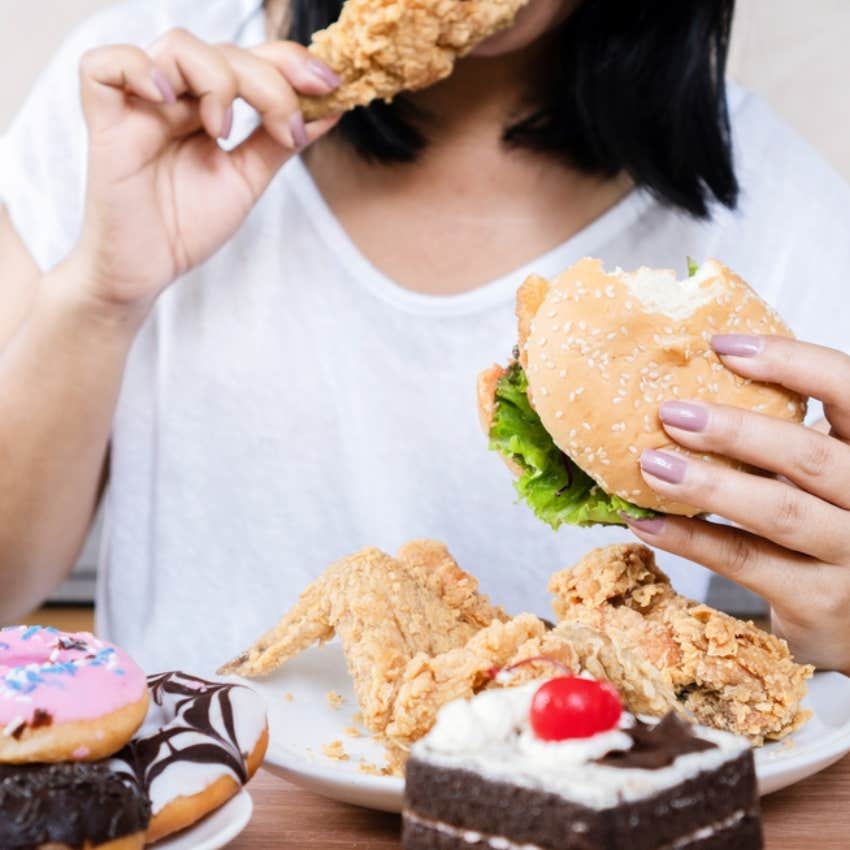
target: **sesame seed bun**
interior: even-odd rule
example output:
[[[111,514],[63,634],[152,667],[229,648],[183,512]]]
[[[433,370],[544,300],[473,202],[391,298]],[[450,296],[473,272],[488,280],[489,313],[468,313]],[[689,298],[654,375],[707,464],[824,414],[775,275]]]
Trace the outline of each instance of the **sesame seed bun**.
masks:
[[[585,258],[545,286],[537,275],[519,289],[517,301],[520,335],[519,356],[528,378],[530,401],[556,445],[606,491],[644,508],[689,516],[699,513],[698,508],[664,499],[645,485],[638,462],[645,448],[693,454],[670,442],[657,413],[663,401],[682,399],[737,406],[793,422],[804,420],[806,400],[782,388],[752,382],[728,370],[710,347],[712,335],[733,333],[793,336],[786,324],[743,280],[717,261],[708,261],[689,279],[678,282],[674,271],[643,268],[630,274],[619,270],[607,274],[599,260]],[[729,466],[741,466],[728,459],[700,454],[701,459]]]

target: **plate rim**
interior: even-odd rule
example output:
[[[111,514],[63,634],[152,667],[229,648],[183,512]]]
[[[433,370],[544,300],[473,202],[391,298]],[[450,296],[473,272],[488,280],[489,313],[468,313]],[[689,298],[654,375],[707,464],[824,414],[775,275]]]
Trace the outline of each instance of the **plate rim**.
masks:
[[[154,845],[155,850],[169,850],[169,843],[192,838],[193,833],[204,825],[204,821],[208,818],[222,813],[229,807],[234,810],[233,819],[224,825],[214,834],[192,844],[193,850],[219,850],[224,847],[240,834],[245,829],[252,819],[254,810],[254,800],[247,788],[244,786],[221,806],[190,826],[179,832],[166,837]]]

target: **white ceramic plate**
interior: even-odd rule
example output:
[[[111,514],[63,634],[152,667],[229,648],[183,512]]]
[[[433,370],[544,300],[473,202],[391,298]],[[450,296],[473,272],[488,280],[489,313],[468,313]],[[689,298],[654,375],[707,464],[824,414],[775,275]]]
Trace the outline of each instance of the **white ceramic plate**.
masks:
[[[154,850],[217,850],[224,847],[241,833],[250,820],[253,812],[252,797],[243,789],[224,805],[193,826],[153,845]]]
[[[249,682],[266,698],[269,707],[270,743],[265,765],[269,770],[304,788],[340,801],[391,812],[401,811],[404,781],[400,778],[366,775],[358,768],[361,761],[380,766],[384,764],[382,748],[369,738],[361,726],[362,738],[352,738],[345,730],[353,725],[357,707],[340,646],[335,642],[306,651],[268,678]],[[815,714],[800,731],[785,741],[767,745],[756,752],[756,764],[761,794],[768,794],[808,777],[835,762],[850,750],[850,679],[836,673],[818,673],[810,683],[806,704]],[[341,741],[349,761],[336,761],[322,753],[322,747],[334,741]],[[333,690],[345,700],[339,708],[332,707],[327,696]]]

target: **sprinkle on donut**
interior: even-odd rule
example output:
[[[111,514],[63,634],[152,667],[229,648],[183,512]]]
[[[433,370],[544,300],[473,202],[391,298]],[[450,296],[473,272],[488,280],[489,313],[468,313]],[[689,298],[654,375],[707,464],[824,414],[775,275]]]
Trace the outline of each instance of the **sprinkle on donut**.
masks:
[[[17,626],[0,629],[0,762],[91,760],[109,755],[121,747],[132,735],[144,716],[148,699],[144,673],[125,652],[87,633],[63,633],[51,627]]]

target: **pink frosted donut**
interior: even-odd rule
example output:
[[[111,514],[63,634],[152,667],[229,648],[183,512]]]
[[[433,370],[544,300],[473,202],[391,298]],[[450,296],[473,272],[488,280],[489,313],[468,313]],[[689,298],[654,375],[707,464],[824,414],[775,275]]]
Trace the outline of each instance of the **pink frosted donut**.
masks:
[[[113,754],[131,738],[144,719],[149,702],[145,674],[125,652],[86,633],[64,633],[52,628],[17,626],[0,629],[0,763],[94,761]]]

